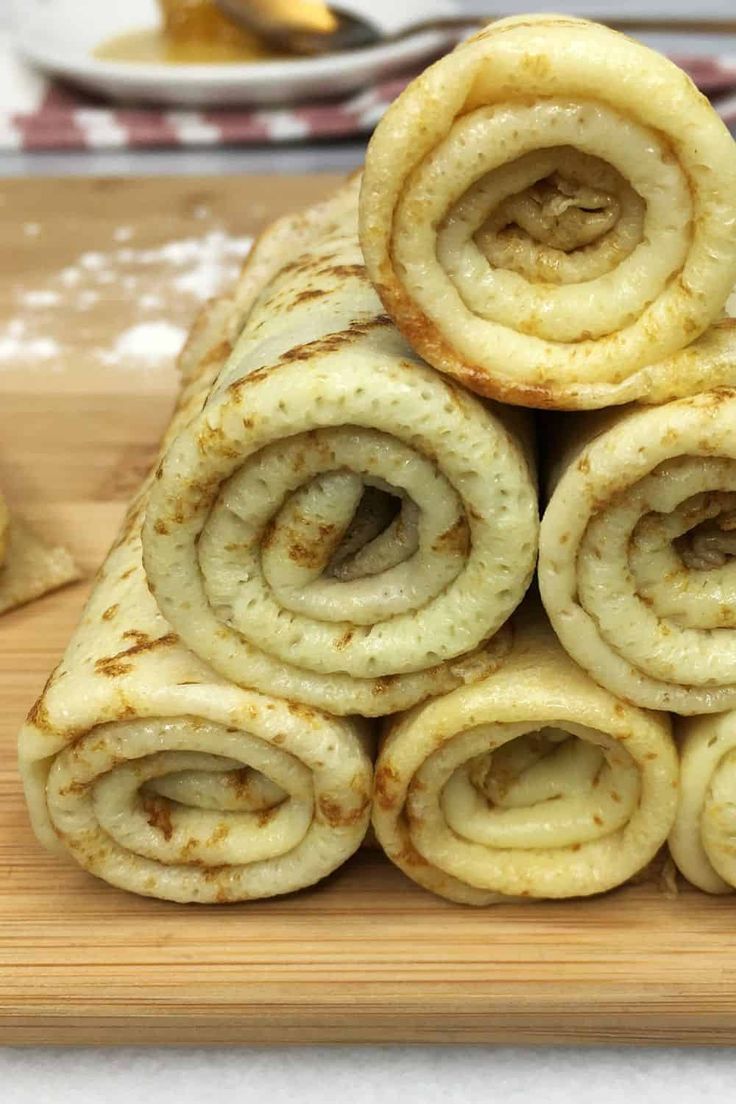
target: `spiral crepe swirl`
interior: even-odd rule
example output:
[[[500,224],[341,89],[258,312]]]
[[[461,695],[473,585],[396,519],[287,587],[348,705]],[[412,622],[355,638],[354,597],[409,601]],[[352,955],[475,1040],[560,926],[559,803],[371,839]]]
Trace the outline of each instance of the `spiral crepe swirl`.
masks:
[[[731,892],[736,886],[736,848],[734,844],[736,829],[736,714],[730,712],[719,715],[681,719],[675,724],[681,755],[681,786],[676,819],[669,840],[670,852],[681,873],[694,885],[707,892],[716,894]]]
[[[689,360],[668,361],[717,319],[736,276],[736,147],[723,123],[687,76],[667,59],[609,29],[565,16],[524,16],[495,22],[428,69],[401,94],[378,126],[369,146],[361,198],[361,239],[367,267],[386,308],[415,349],[434,367],[454,375],[474,391],[513,403],[544,408],[596,408],[646,398],[653,386],[668,399],[698,390],[688,374]],[[736,382],[714,374],[711,385]]]
[[[123,531],[101,570],[79,626],[19,737],[19,757],[32,823],[40,840],[53,849],[68,852],[82,867],[115,886],[144,895],[182,902],[221,903],[283,894],[314,883],[343,863],[359,846],[368,824],[372,770],[361,723],[337,719],[311,709],[240,689],[220,677],[184,647],[162,617],[148,589],[141,556],[140,528],[148,489],[146,485],[129,511]],[[168,437],[202,405],[201,388],[219,367],[228,343],[222,341],[222,302],[204,316],[182,361],[190,380]],[[195,368],[196,351],[208,348],[207,335],[216,342]]]
[[[635,704],[685,714],[721,712],[736,705],[736,389],[722,389],[648,409],[634,409],[609,417],[605,429],[589,415],[580,430],[593,436],[581,449],[573,441],[559,461],[560,478],[552,494],[542,523],[539,570],[540,591],[553,626],[566,651],[602,685]]]
[[[421,363],[383,314],[365,273],[357,240],[357,181],[310,215],[313,238],[300,254],[291,242],[279,273],[266,284],[200,414],[172,441],[150,492],[143,535],[144,561],[150,585],[164,616],[193,651],[234,682],[343,714],[379,715],[392,712],[488,672],[504,653],[505,636],[494,636],[524,595],[535,561],[537,524],[535,480],[521,438],[500,415]]]
[[[665,841],[675,816],[678,766],[668,718],[628,706],[594,684],[562,651],[538,609],[523,611],[511,655],[501,669],[486,679],[415,708],[391,722],[376,764],[373,822],[377,837],[389,858],[420,885],[452,900],[474,905],[493,904],[509,897],[557,898],[591,895],[623,884],[648,864]]]
[[[0,492],[0,614],[24,604],[79,579],[80,574],[70,554],[64,547],[47,545],[21,520],[11,514],[3,497]]]

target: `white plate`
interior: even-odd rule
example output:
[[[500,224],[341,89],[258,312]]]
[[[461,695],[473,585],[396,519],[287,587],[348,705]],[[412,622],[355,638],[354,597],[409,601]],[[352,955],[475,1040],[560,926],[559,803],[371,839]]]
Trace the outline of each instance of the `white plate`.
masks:
[[[17,0],[17,42],[23,54],[35,65],[84,89],[118,101],[158,103],[181,106],[204,107],[290,103],[344,95],[416,66],[455,42],[452,34],[433,32],[418,33],[396,43],[322,57],[269,62],[210,65],[161,65],[102,61],[91,56],[96,46],[112,35],[155,27],[159,21],[155,0]]]

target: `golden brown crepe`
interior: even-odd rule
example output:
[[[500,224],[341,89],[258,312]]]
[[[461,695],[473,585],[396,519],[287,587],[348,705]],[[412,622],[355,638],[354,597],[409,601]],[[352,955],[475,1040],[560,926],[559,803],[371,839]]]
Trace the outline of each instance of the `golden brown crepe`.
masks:
[[[412,82],[381,120],[369,145],[361,198],[361,240],[368,270],[389,314],[419,354],[479,393],[517,404],[543,408],[586,409],[634,401],[655,402],[696,392],[703,382],[691,359],[677,354],[719,317],[736,277],[736,146],[723,123],[687,76],[666,58],[609,29],[564,15],[501,19],[463,43]],[[733,364],[714,354],[705,386],[736,384]]]
[[[21,519],[11,515],[1,493],[0,495],[0,614],[38,598],[47,593],[79,579],[80,573],[69,552],[62,547],[46,545]]]
[[[523,597],[534,566],[537,532],[535,479],[523,422],[474,398],[422,363],[403,342],[384,314],[365,274],[357,238],[357,179],[318,208],[276,224],[257,248],[245,277],[246,287],[260,286],[252,310],[237,288],[232,318],[222,306],[222,330],[240,336],[212,386],[202,411],[172,437],[148,497],[143,538],[144,561],[150,586],[167,621],[193,651],[233,682],[343,714],[383,715],[487,673],[505,653],[504,623]]]
[[[563,652],[537,607],[521,612],[511,656],[493,676],[426,703],[390,721],[376,766],[373,823],[378,839],[389,858],[420,885],[450,900],[481,906],[513,898],[559,898],[592,895],[625,883],[648,865],[666,840],[675,815],[679,766],[667,716],[636,709],[596,686]]]

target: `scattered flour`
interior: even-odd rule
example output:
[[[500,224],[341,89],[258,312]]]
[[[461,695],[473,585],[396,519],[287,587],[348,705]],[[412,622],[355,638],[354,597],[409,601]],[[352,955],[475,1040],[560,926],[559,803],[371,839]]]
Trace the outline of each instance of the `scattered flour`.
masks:
[[[98,272],[109,267],[107,260],[106,255],[100,252],[88,252],[81,255],[79,262],[82,268],[88,271]]]
[[[128,247],[117,251],[114,255],[117,261],[126,264],[165,266],[180,273],[173,278],[173,290],[189,295],[196,300],[203,301],[218,293],[225,285],[236,277],[242,261],[250,250],[253,241],[248,237],[232,238],[217,229],[201,237],[194,237],[170,242],[156,248],[137,250]]]
[[[3,362],[10,363],[34,363],[48,369],[47,362],[58,357],[61,351],[61,347],[58,342],[48,336],[38,336],[29,332],[27,323],[22,318],[17,318],[10,321],[6,327],[0,331],[0,366]]]
[[[98,303],[100,299],[100,293],[93,290],[83,290],[79,295],[76,301],[78,309],[86,310]]]
[[[59,357],[61,350],[59,343],[49,337],[12,337],[7,331],[0,334],[0,363],[5,362],[46,362]]]
[[[15,291],[16,317],[0,324],[0,365],[36,367],[52,371],[54,358],[62,367],[65,355],[73,348],[77,353],[86,338],[70,312],[86,312],[100,304],[112,304],[121,329],[104,347],[84,347],[84,354],[104,367],[147,369],[169,363],[178,353],[187,334],[174,320],[193,317],[198,305],[222,291],[235,280],[253,241],[248,237],[233,237],[218,228],[149,248],[137,248],[130,244],[136,232],[132,226],[118,226],[112,233],[112,248],[82,252],[74,262],[49,275],[41,286],[18,286]],[[23,233],[32,238],[41,233],[40,223],[25,223]],[[204,206],[193,212],[198,220],[210,217],[212,212]],[[68,345],[57,335],[67,332],[71,335]]]
[[[49,289],[33,289],[19,294],[19,299],[23,306],[34,308],[43,308],[57,305],[61,299],[60,293]]]
[[[124,365],[131,362],[144,362],[149,365],[165,360],[169,360],[178,354],[186,337],[186,330],[165,321],[152,321],[138,324],[121,333],[110,350],[103,350],[102,360],[106,363]]]
[[[164,304],[160,296],[153,294],[144,294],[140,300],[140,306],[146,310],[154,310],[162,308]]]
[[[244,259],[250,250],[253,240],[249,237],[231,237],[221,230],[212,230],[201,236],[175,240],[149,249],[136,249],[127,245],[109,252],[89,251],[82,254],[74,265],[67,266],[58,273],[54,279],[65,288],[74,288],[83,283],[92,283],[105,286],[118,282],[128,290],[137,287],[137,276],[125,272],[126,268],[155,268],[163,271],[160,280],[163,290],[170,288],[201,302],[215,295],[236,278]],[[132,234],[131,227],[119,227],[114,234],[116,241],[127,241]],[[29,302],[26,297],[39,293],[31,290],[22,293],[24,306],[47,305]]]
[[[82,273],[77,269],[69,267],[61,271],[59,275],[59,282],[65,287],[74,287],[79,285],[82,281]]]

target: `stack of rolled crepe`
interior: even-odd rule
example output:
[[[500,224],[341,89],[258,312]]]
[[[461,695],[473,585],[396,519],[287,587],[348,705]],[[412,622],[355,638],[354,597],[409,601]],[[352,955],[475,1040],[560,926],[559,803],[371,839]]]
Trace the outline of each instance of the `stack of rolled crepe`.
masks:
[[[624,880],[665,840],[674,821],[671,852],[694,883],[715,890],[736,884],[736,864],[729,849],[736,792],[734,715],[678,723],[683,776],[676,820],[668,723],[643,710],[702,715],[736,708],[736,330],[722,310],[736,279],[736,148],[724,126],[685,75],[667,60],[601,26],[554,15],[501,20],[469,40],[418,78],[387,112],[369,147],[361,199],[361,235],[367,267],[387,311],[426,361],[479,393],[530,407],[597,412],[540,417],[542,488],[548,500],[540,531],[539,585],[558,642],[522,631],[508,662],[493,676],[391,722],[378,763],[374,818],[379,838],[394,861],[419,882],[449,897],[483,904],[492,894],[550,896],[589,893]],[[601,734],[624,741],[618,751],[630,768],[628,797],[615,804],[601,770],[614,777],[618,766],[606,761]],[[649,772],[655,762],[662,768],[657,789]],[[560,643],[579,667],[564,666]]]
[[[712,636],[726,625],[731,523],[728,410],[736,377],[736,335],[720,315],[736,276],[736,152],[724,127],[684,74],[664,59],[600,26],[561,17],[529,17],[498,22],[434,65],[401,95],[371,140],[364,175],[308,214],[280,221],[260,240],[233,294],[211,306],[193,334],[181,365],[186,384],[154,472],[135,501],[69,648],[20,737],[22,767],[36,832],[115,885],[177,900],[230,901],[285,892],[320,880],[359,847],[369,817],[370,737],[355,716],[386,717],[375,769],[373,823],[388,856],[417,883],[453,900],[479,905],[511,898],[587,896],[622,884],[648,867],[677,821],[679,761],[666,710],[729,709],[736,666]],[[540,591],[559,642],[535,600],[515,614],[531,580],[537,549],[536,481],[529,414],[491,400],[562,411],[639,401],[664,406],[561,417],[543,439],[543,488],[551,496],[542,528]]]
[[[733,840],[736,776],[733,770],[736,724],[736,628],[736,388],[721,388],[661,405],[581,417],[573,428],[567,418],[553,427],[549,475],[551,495],[541,528],[538,580],[549,617],[563,647],[597,682],[633,704],[681,715],[674,728],[681,748],[680,802],[669,847],[676,863],[691,883],[714,893],[736,886]],[[736,330],[731,339],[731,362],[736,370]]]
[[[512,634],[503,626],[527,589],[536,559],[538,521],[535,476],[526,420],[494,409],[427,368],[409,349],[386,318],[364,272],[357,239],[357,180],[322,206],[272,227],[258,244],[233,295],[212,305],[195,329],[181,363],[186,384],[154,472],[131,507],[122,531],[100,573],[78,629],[20,736],[20,753],[29,806],[38,837],[68,851],[87,870],[122,888],[179,901],[218,902],[270,896],[312,884],[339,866],[360,844],[369,823],[372,770],[365,724],[348,715],[377,716],[411,705],[493,671],[509,651]]]

